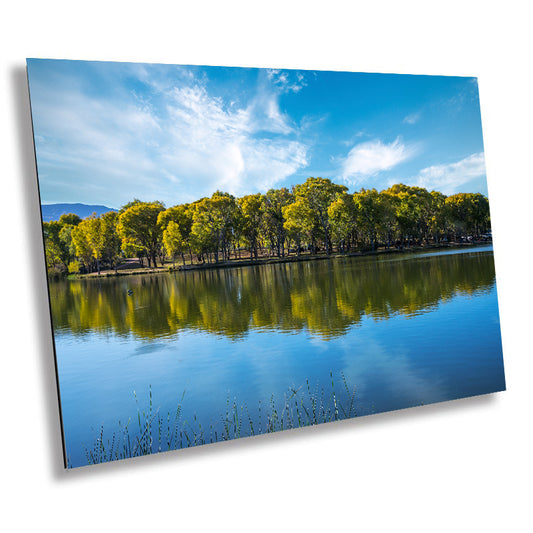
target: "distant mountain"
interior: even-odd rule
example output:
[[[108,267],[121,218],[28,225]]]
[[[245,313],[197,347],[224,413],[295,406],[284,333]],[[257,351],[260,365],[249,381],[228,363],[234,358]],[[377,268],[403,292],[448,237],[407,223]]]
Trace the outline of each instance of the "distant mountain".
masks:
[[[74,213],[83,219],[95,213],[98,215],[111,211],[116,211],[118,210],[100,205],[88,205],[80,203],[63,203],[59,204],[42,204],[42,219],[47,222],[60,220],[59,219],[62,214]]]

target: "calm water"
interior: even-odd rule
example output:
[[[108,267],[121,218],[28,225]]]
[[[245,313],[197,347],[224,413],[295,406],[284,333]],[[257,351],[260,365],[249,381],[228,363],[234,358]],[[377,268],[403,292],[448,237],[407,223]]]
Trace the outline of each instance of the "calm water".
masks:
[[[272,394],[282,398],[290,386],[331,383],[330,371],[337,382],[343,372],[350,387],[356,386],[356,411],[362,415],[497,391],[505,389],[492,248],[487,246],[470,251],[463,250],[373,258],[351,258],[206,271],[197,271],[53,283],[50,288],[66,446],[72,467],[86,463],[84,445],[91,446],[102,424],[111,432],[146,406],[151,385],[154,405],[164,413],[175,410],[185,390],[184,414],[208,424],[224,411],[228,396],[250,407],[269,400]]]

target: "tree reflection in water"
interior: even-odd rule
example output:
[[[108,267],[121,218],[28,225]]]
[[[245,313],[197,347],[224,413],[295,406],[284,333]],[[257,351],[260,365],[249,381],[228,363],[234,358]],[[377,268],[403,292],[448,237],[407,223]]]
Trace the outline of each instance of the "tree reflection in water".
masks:
[[[244,337],[250,329],[261,328],[289,333],[305,329],[326,339],[343,335],[350,326],[358,324],[364,315],[380,321],[398,313],[408,316],[422,313],[459,294],[465,295],[488,291],[493,287],[495,278],[493,254],[484,252],[423,256],[347,258],[224,269],[112,278],[88,279],[50,283],[50,291],[53,323],[56,334],[63,332],[84,335],[92,331],[105,332],[148,340],[174,336],[184,329],[198,329],[237,340]]]

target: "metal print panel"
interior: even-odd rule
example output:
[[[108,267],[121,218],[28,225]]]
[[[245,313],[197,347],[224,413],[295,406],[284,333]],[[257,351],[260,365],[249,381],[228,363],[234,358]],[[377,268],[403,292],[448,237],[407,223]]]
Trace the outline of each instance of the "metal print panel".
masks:
[[[29,59],[27,63],[66,465],[77,467],[505,390],[505,386],[477,82],[475,78]]]

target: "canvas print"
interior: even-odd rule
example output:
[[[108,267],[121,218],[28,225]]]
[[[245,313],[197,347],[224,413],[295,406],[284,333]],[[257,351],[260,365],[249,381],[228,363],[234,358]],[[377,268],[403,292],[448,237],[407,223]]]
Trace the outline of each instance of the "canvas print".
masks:
[[[487,185],[477,79],[462,77],[30,59],[27,65],[66,468],[141,456],[505,390]]]

